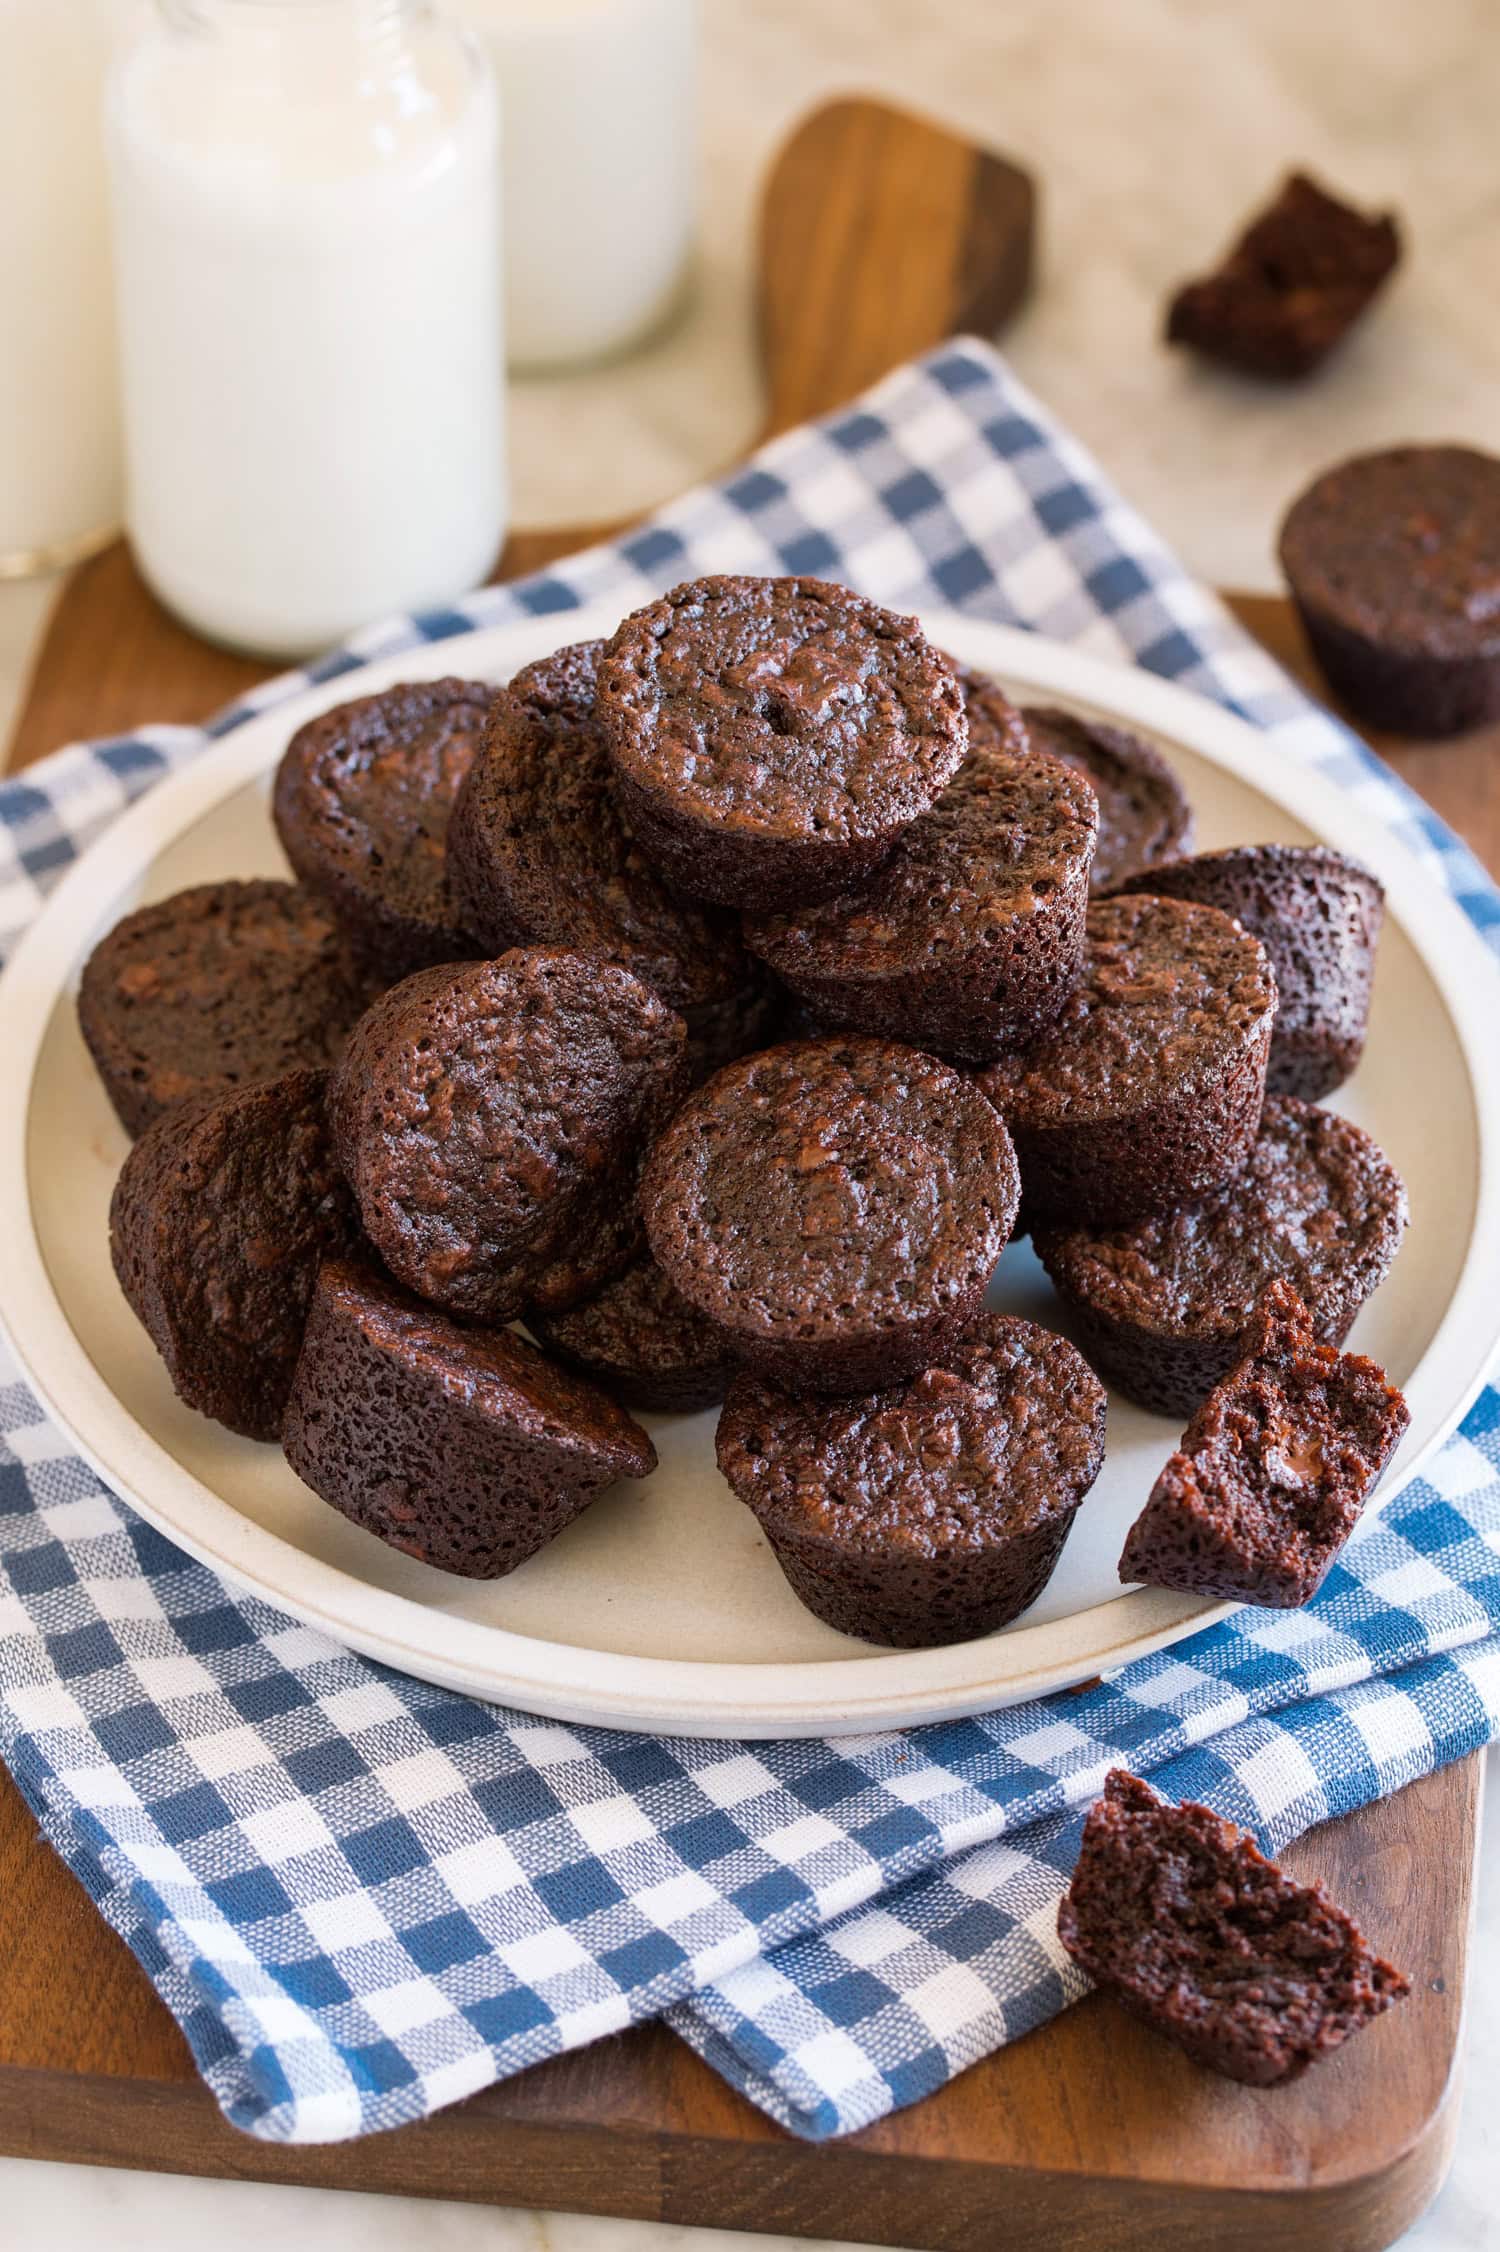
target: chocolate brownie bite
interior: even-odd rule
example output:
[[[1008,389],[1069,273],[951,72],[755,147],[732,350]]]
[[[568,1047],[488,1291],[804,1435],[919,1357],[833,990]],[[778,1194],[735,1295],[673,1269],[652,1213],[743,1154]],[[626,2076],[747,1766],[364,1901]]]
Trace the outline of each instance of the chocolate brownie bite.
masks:
[[[1074,1517],[1103,1460],[1106,1403],[1102,1389],[1071,1345],[1029,1321],[991,1315],[919,1374],[860,1399],[800,1399],[746,1372],[735,1380],[719,1422],[718,1465],[737,1496],[755,1515],[793,1591],[814,1614],[843,1633],[894,1647],[928,1647],[972,1639],[1005,1625],[1034,1603],[1054,1570]]]
[[[557,1314],[527,1311],[527,1324],[548,1354],[597,1381],[614,1397],[630,1405],[661,1412],[691,1412],[721,1402],[737,1365],[718,1330],[680,1295],[649,1254],[645,1253],[584,1304]]]
[[[1026,719],[995,680],[949,656],[947,660],[958,680],[962,692],[971,749],[982,746],[1016,756],[1025,755],[1032,747]]]
[[[1106,1222],[1161,1210],[1214,1189],[1237,1169],[1252,1147],[1259,1123],[1276,995],[1269,964],[1261,944],[1216,909],[1152,897],[1096,901],[1088,910],[1085,972],[1054,1025],[1026,1048],[1003,1055],[976,1082],[1007,1120],[1019,1155],[1028,1219]]]
[[[423,967],[475,955],[480,949],[464,929],[446,872],[446,837],[454,800],[483,735],[494,690],[483,682],[449,678],[402,685],[338,706],[305,724],[292,738],[277,770],[272,816],[294,872],[327,899],[364,968],[386,984]]]
[[[1402,1179],[1369,1135],[1346,1119],[1291,1097],[1267,1101],[1259,1135],[1242,1170],[1213,1193],[1132,1223],[1105,1229],[1057,1227],[1036,1230],[1033,1244],[1070,1317],[1070,1327],[1091,1363],[1109,1383],[1150,1412],[1189,1416],[1245,1353],[1257,1307],[1270,1283],[1284,1278],[1308,1309],[1316,1338],[1337,1347],[1394,1260],[1408,1218]]]
[[[1135,733],[1055,707],[1027,707],[1023,715],[1032,749],[1075,768],[1092,786],[1099,805],[1099,832],[1090,875],[1094,893],[1105,893],[1138,873],[1167,865],[1191,848],[1194,820],[1191,805],[1172,767],[1155,747]]]
[[[1280,561],[1318,663],[1333,688],[1356,716],[1373,727],[1420,736],[1447,736],[1500,718],[1500,458],[1466,447],[1409,445],[1356,457],[1325,472],[1298,499],[1282,524]]]
[[[1260,1304],[1246,1354],[1200,1407],[1127,1536],[1119,1568],[1121,1579],[1270,1608],[1299,1608],[1316,1593],[1410,1422],[1405,1400],[1374,1361],[1317,1342],[1306,1310],[1286,1280],[1275,1281]]]
[[[1020,1184],[1010,1139],[996,1111],[957,1073],[937,1059],[891,1043],[849,1037],[788,1044],[728,1066],[688,1099],[652,1151],[642,1180],[641,1207],[652,1252],[677,1290],[711,1322],[727,1349],[745,1365],[794,1393],[871,1391],[935,1363],[978,1319],[989,1278],[1014,1221]]]
[[[368,999],[325,904],[300,886],[269,880],[219,882],[191,888],[128,915],[97,944],[84,967],[77,1001],[81,1032],[121,1124],[134,1136],[166,1110],[305,1067],[331,1064]]]
[[[494,961],[446,965],[415,974],[381,998],[354,1029],[330,1092],[335,1151],[357,1198],[368,1237],[397,1280],[446,1311],[481,1322],[509,1321],[529,1303],[557,1310],[587,1297],[632,1259],[641,1241],[635,1198],[642,1153],[676,1105],[684,1084],[684,1030],[659,997],[626,970],[563,949],[517,949]]]
[[[1275,978],[1278,997],[1267,1077],[1268,1092],[1315,1100],[1341,1085],[1357,1066],[1364,1046],[1376,951],[1384,916],[1384,889],[1363,866],[1326,846],[1244,845],[1196,856],[1130,881],[1122,888],[1199,901],[1231,915],[1264,944]]]
[[[522,943],[560,945],[622,965],[650,985],[684,1018],[709,1070],[758,1043],[767,1016],[767,982],[745,951],[734,916],[675,894],[636,841],[619,807],[607,744],[594,709],[601,641],[573,645],[524,669],[495,698],[483,746],[460,790],[448,836],[449,871],[464,924],[495,954]]]
[[[963,696],[948,660],[929,645],[915,620],[893,614],[841,587],[807,578],[711,577],[687,583],[627,618],[607,647],[598,672],[598,707],[614,759],[621,806],[631,829],[674,887],[695,897],[761,912],[826,899],[862,881],[887,856],[903,829],[932,805],[961,764],[967,741]]]
[[[282,1446],[292,1470],[323,1500],[385,1543],[440,1570],[478,1580],[504,1577],[558,1536],[600,1492],[620,1478],[644,1479],[657,1465],[651,1440],[613,1400],[585,1380],[550,1365],[530,1344],[513,1334],[461,1327],[364,1266],[335,1260],[319,1273],[286,1414]]]
[[[352,1248],[358,1233],[353,1203],[335,1166],[325,1123],[326,1072],[303,1069],[223,1095],[176,1106],[157,1120],[133,1147],[115,1185],[110,1212],[111,1254],[121,1289],[162,1356],[177,1394],[186,1404],[249,1438],[268,1440],[278,1436],[319,1264]]]
[[[1400,237],[1392,214],[1367,217],[1300,172],[1293,173],[1232,247],[1216,271],[1184,285],[1171,300],[1166,331],[1168,343],[1187,345],[1206,357],[1253,374],[1282,379],[1301,378],[1317,368],[1363,314],[1400,260]]]
[[[1116,1768],[1087,1818],[1078,1862],[1058,1916],[1059,1938],[1090,1978],[1199,2064],[1245,2084],[1267,2088],[1292,2080],[1410,1992],[1407,1979],[1373,1951],[1349,1916],[1317,1885],[1299,1886],[1261,1852],[1248,1835],[1200,1804],[1171,1805],[1132,1773]]]
[[[819,905],[745,920],[746,943],[824,1024],[898,1039],[966,1064],[987,1063],[1007,1044],[1031,1039],[1055,1018],[1081,974],[1089,873],[1099,816],[1092,791],[1084,780],[1056,761],[975,746],[934,808],[909,826],[880,870],[855,894]]]

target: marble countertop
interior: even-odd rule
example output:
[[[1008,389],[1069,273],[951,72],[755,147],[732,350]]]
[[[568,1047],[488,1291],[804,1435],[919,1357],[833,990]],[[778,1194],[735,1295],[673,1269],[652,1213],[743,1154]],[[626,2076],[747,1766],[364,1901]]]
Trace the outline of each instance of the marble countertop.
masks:
[[[816,99],[853,87],[925,107],[1034,167],[1044,186],[1040,290],[1005,342],[1014,364],[1198,570],[1219,584],[1274,587],[1274,526],[1301,482],[1339,453],[1404,437],[1455,436],[1500,450],[1500,304],[1493,287],[1500,204],[1493,120],[1500,111],[1500,45],[1488,0],[1245,0],[1231,10],[1192,0],[1004,0],[706,0],[702,246],[692,301],[672,330],[620,365],[515,388],[511,426],[518,523],[596,521],[663,498],[736,455],[758,420],[748,268],[755,184],[780,133]],[[703,2231],[0,2161],[7,2252],[185,2252],[210,2238],[217,2252],[258,2252],[273,2232],[302,2252],[403,2252],[414,2240],[437,2252],[708,2252],[732,2240]],[[1319,379],[1296,391],[1269,391],[1197,367],[1157,342],[1162,302],[1173,283],[1207,263],[1289,163],[1305,163],[1351,197],[1398,207],[1406,223],[1410,260],[1380,308]],[[1500,2110],[1500,1851],[1493,1836],[1485,1852],[1470,2004],[1468,2087],[1457,2162],[1447,2189],[1404,2241],[1404,2252],[1479,2252],[1494,2241],[1500,2166],[1489,2124]],[[52,589],[0,586],[0,735],[8,725]]]

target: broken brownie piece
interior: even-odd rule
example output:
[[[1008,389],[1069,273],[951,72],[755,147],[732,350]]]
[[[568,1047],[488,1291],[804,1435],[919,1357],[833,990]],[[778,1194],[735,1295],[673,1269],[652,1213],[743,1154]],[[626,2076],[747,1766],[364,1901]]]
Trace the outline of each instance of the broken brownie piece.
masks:
[[[1250,1837],[1200,1804],[1173,1805],[1128,1771],[1115,1769],[1089,1816],[1070,1888],[1059,1909],[1058,1928],[1063,1945],[1095,1982],[1113,1991],[1124,2006],[1202,2065],[1248,2085],[1271,2086],[1291,2080],[1410,1991],[1404,1975],[1373,1952],[1352,1920],[1317,1885],[1299,1886],[1262,1854]]]
[[[1122,1579],[1280,1609],[1301,1606],[1316,1592],[1410,1421],[1405,1401],[1374,1362],[1316,1341],[1307,1309],[1287,1282],[1278,1278],[1262,1297],[1248,1353],[1210,1394],[1191,1422],[1128,1535],[1119,1568]]]
[[[1273,202],[1256,217],[1214,273],[1184,285],[1170,302],[1166,341],[1185,344],[1206,356],[1254,374],[1290,380],[1308,374],[1335,347],[1366,308],[1400,259],[1400,237],[1392,214],[1368,218],[1325,191],[1303,172],[1292,173]]]

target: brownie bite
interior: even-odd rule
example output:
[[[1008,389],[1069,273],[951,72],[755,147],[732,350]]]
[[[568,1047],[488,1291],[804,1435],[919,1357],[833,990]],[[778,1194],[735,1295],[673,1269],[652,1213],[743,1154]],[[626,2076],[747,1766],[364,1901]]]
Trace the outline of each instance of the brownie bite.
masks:
[[[1128,1771],[1115,1769],[1088,1817],[1071,1885],[1059,1909],[1058,1936],[1088,1976],[1199,2064],[1248,2085],[1270,2087],[1293,2079],[1410,1991],[1406,1977],[1374,1953],[1350,1917],[1335,1905],[1320,1885],[1300,1886],[1261,1853],[1250,1836],[1199,1804],[1173,1805]]]
[[[1278,996],[1267,1077],[1268,1092],[1316,1100],[1342,1084],[1357,1066],[1364,1047],[1376,952],[1384,916],[1384,888],[1367,868],[1326,846],[1246,845],[1196,856],[1130,881],[1124,889],[1198,901],[1229,914],[1263,943],[1273,968]]]
[[[688,1025],[690,1044],[701,1049],[701,1076],[769,1037],[771,997],[766,979],[745,951],[734,916],[675,894],[640,847],[620,811],[607,744],[594,709],[601,641],[573,645],[524,669],[495,697],[483,745],[460,790],[448,836],[449,870],[459,914],[489,953],[532,943],[563,946],[619,964],[653,987]]]
[[[1242,1170],[1212,1194],[1129,1224],[1105,1229],[1059,1226],[1035,1231],[1035,1248],[1068,1312],[1071,1328],[1090,1361],[1109,1383],[1150,1412],[1189,1416],[1246,1351],[1257,1307],[1270,1283],[1284,1278],[1308,1309],[1315,1337],[1337,1347],[1394,1260],[1408,1218],[1402,1179],[1370,1136],[1347,1120],[1291,1097],[1267,1101],[1259,1135]]]
[[[730,1065],[689,1098],[651,1152],[642,1182],[641,1207],[652,1251],[674,1287],[711,1322],[729,1352],[753,1370],[794,1393],[872,1391],[935,1363],[978,1320],[989,1278],[1014,1221],[1020,1183],[1010,1139],[997,1113],[965,1079],[937,1059],[891,1043],[848,1037],[788,1044]]]
[[[1004,1626],[1035,1602],[1055,1568],[1074,1517],[1104,1458],[1105,1393],[1075,1350],[1061,1338],[1025,1320],[989,1315],[935,1364],[866,1398],[798,1398],[746,1372],[732,1386],[717,1430],[717,1463],[737,1497],[753,1511],[794,1593],[815,1615],[842,1633],[894,1647],[927,1647],[973,1639]]]
[[[1028,1047],[1000,1057],[976,1082],[1007,1120],[1019,1155],[1028,1220],[1117,1221],[1164,1209],[1215,1188],[1240,1166],[1254,1142],[1260,1118],[1276,993],[1269,964],[1261,944],[1216,909],[1153,897],[1125,897],[1096,902],[1088,909],[1085,972],[1054,1025]]]
[[[1193,831],[1193,809],[1171,765],[1151,743],[1128,731],[1057,707],[1027,707],[1023,715],[1032,749],[1068,764],[1087,779],[1099,804],[1099,829],[1091,872],[1094,893],[1108,892],[1129,877],[1164,866],[1190,849]]]
[[[1030,1040],[1056,1017],[1081,974],[1090,867],[1099,817],[1093,792],[1082,778],[1057,761],[1002,751],[977,744],[935,806],[908,827],[879,871],[856,894],[810,907],[745,919],[746,942],[824,1024],[898,1039],[965,1064],[987,1063],[1008,1044]]]
[[[659,997],[627,971],[567,950],[516,949],[498,960],[446,965],[415,974],[380,999],[354,1029],[331,1088],[330,1111],[335,1150],[357,1198],[368,1237],[398,1281],[447,1311],[478,1321],[503,1323],[529,1303],[551,1310],[580,1302],[629,1262],[641,1243],[635,1193],[643,1151],[677,1104],[684,1085],[684,1030]]]
[[[224,1095],[177,1106],[157,1120],[135,1144],[116,1182],[110,1213],[111,1254],[120,1287],[163,1359],[177,1394],[186,1404],[246,1437],[268,1440],[278,1437],[319,1264],[352,1248],[358,1234],[354,1206],[333,1160],[325,1120],[326,1072],[304,1069]]]
[[[968,741],[962,692],[947,659],[929,645],[915,620],[893,614],[839,586],[806,578],[708,577],[681,586],[624,620],[598,666],[598,708],[615,764],[620,803],[630,828],[675,888],[692,896],[760,912],[828,898],[862,881],[886,857],[903,829],[933,803],[959,767]]]
[[[1187,346],[1206,357],[1252,374],[1283,379],[1301,378],[1321,364],[1368,307],[1400,260],[1400,237],[1392,214],[1366,217],[1300,171],[1290,175],[1272,202],[1253,220],[1213,273],[1184,285],[1170,302],[1166,341]]]
[[[302,726],[293,737],[278,768],[272,802],[277,833],[295,872],[327,900],[363,967],[383,983],[392,983],[422,967],[475,955],[480,949],[463,928],[446,872],[446,836],[455,796],[481,741],[494,691],[483,682],[450,678],[402,685],[336,707]]]
[[[1317,1342],[1306,1310],[1286,1280],[1271,1284],[1254,1321],[1247,1354],[1211,1392],[1155,1483],[1145,1508],[1130,1530],[1119,1567],[1121,1579],[1270,1608],[1297,1608],[1312,1599],[1350,1533],[1410,1420],[1404,1400],[1374,1361]]]
[[[1409,445],[1353,458],[1325,472],[1298,498],[1282,525],[1280,561],[1316,658],[1333,689],[1359,718],[1373,727],[1420,736],[1447,736],[1500,718],[1500,458],[1464,446]]]
[[[968,727],[968,740],[971,748],[982,746],[1016,756],[1025,755],[1032,746],[1026,720],[998,683],[989,676],[949,656],[947,660],[960,684]]]
[[[680,1295],[648,1252],[643,1254],[588,1302],[562,1313],[548,1314],[528,1309],[526,1323],[548,1354],[596,1380],[616,1398],[632,1406],[663,1412],[692,1412],[722,1401],[737,1364],[727,1349],[721,1332]]]
[[[331,1064],[368,999],[326,905],[300,886],[272,880],[226,881],[194,887],[128,915],[97,944],[84,967],[77,1001],[81,1031],[120,1122],[134,1136],[175,1105],[214,1096],[300,1068]]]
[[[365,1531],[436,1569],[479,1580],[504,1577],[554,1539],[602,1490],[621,1478],[644,1479],[657,1465],[650,1439],[612,1399],[580,1377],[551,1366],[530,1344],[512,1334],[460,1327],[363,1265],[333,1260],[318,1276],[286,1414],[282,1447],[293,1470],[314,1492]]]

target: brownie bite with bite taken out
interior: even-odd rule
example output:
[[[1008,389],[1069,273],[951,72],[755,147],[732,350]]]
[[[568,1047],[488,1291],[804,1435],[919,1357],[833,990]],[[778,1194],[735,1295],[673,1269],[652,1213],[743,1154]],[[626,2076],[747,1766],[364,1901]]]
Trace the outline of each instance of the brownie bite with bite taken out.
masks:
[[[1082,1969],[1137,2017],[1205,2067],[1248,2085],[1268,2088],[1294,2079],[1411,1991],[1405,1977],[1373,1951],[1354,1923],[1318,1885],[1300,1886],[1260,1852],[1251,1837],[1200,1804],[1173,1805],[1128,1771],[1115,1769],[1088,1817],[1072,1882],[1059,1910],[1058,1936]]]
[[[652,1252],[675,1288],[711,1322],[729,1353],[792,1392],[867,1392],[933,1365],[978,1320],[990,1275],[1010,1232],[1020,1191],[1014,1152],[999,1114],[958,1073],[931,1056],[888,1042],[840,1036],[785,1045],[728,1066],[688,1099],[651,1152],[642,1181],[641,1207]]]
[[[606,1487],[621,1478],[644,1479],[657,1464],[650,1439],[613,1400],[578,1376],[554,1367],[527,1342],[508,1332],[460,1327],[367,1267],[345,1261],[325,1264],[318,1278],[286,1414],[283,1447],[293,1471],[325,1501],[385,1543],[443,1571],[482,1580],[505,1576],[555,1538]]]
[[[1212,1190],[1234,1173],[1249,1152],[1259,1125],[1276,996],[1269,963],[1260,943],[1215,909],[1152,897],[1099,900],[1088,909],[1085,971],[1055,1023],[1029,1046],[1004,1054],[976,1082],[1006,1119],[1016,1145],[1029,1221],[1109,1222],[1165,1209]]]
[[[1102,1462],[1106,1406],[1103,1389],[1067,1341],[1025,1320],[990,1315],[922,1372],[865,1398],[799,1399],[747,1372],[735,1380],[719,1423],[718,1465],[737,1496],[754,1512],[793,1591],[814,1614],[843,1633],[895,1647],[931,1647],[992,1633],[1035,1602],[1056,1565],[1072,1521]]]
[[[1316,1593],[1410,1421],[1405,1401],[1374,1362],[1316,1342],[1306,1309],[1285,1280],[1277,1280],[1261,1302],[1245,1358],[1231,1370],[1199,1409],[1127,1537],[1120,1565],[1121,1579],[1272,1608],[1299,1608]]]
[[[958,769],[968,741],[962,693],[949,662],[927,642],[918,624],[833,584],[806,578],[709,577],[687,583],[626,618],[605,650],[598,672],[598,711],[610,742],[622,809],[633,833],[675,888],[698,898],[759,911],[826,899],[858,883],[885,859],[904,827],[928,809]]]
[[[1245,230],[1216,271],[1185,284],[1172,299],[1166,339],[1253,375],[1290,380],[1311,374],[1363,314],[1398,263],[1401,241],[1392,215],[1365,216],[1300,171],[1290,175],[1273,200]]]
[[[487,723],[493,689],[484,682],[447,678],[401,685],[333,708],[296,731],[278,767],[272,802],[276,829],[295,872],[326,898],[362,965],[371,976],[390,984],[426,966],[476,955],[481,949],[463,928],[446,872],[446,837],[453,804]]]

